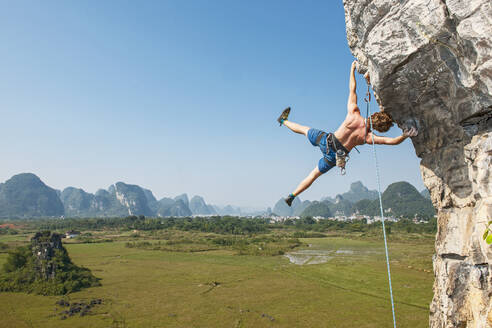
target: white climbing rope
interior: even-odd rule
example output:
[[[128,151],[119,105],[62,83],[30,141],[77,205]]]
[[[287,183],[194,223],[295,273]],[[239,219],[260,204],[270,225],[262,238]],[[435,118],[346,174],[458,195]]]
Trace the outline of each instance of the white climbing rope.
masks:
[[[385,221],[383,211],[382,199],[381,195],[380,178],[379,169],[376,151],[374,137],[374,133],[372,133],[372,142],[376,171],[378,188],[379,202],[380,205],[381,219],[384,239],[386,260],[388,277],[392,310],[393,323],[393,327],[396,328],[395,310],[394,303],[392,287],[390,267],[388,250],[386,234],[385,225]],[[367,98],[364,98],[367,104],[367,109],[366,116],[369,118],[371,131],[373,131],[373,127],[370,109],[370,99],[371,101],[370,92],[370,88],[368,84]]]

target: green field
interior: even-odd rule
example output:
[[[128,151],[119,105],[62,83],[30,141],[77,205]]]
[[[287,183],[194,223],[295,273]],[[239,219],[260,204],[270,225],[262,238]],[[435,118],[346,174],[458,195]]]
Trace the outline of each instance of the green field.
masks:
[[[0,293],[0,327],[234,327],[392,327],[392,321],[383,244],[381,240],[361,240],[338,237],[302,239],[308,250],[324,251],[330,254],[326,263],[307,265],[292,264],[286,256],[264,256],[236,255],[232,250],[217,250],[202,252],[173,252],[125,247],[125,241],[85,244],[65,244],[73,262],[91,269],[94,275],[101,278],[102,287],[94,287],[68,296],[73,301],[103,298],[103,304],[95,308],[90,315],[82,317],[77,315],[61,321],[59,313],[63,309],[54,305],[61,298],[12,293]],[[414,241],[390,241],[390,256],[398,327],[427,327],[433,280],[432,268],[433,238],[425,238]],[[0,236],[0,242],[14,242],[26,236]],[[0,265],[5,261],[6,253],[0,253]]]

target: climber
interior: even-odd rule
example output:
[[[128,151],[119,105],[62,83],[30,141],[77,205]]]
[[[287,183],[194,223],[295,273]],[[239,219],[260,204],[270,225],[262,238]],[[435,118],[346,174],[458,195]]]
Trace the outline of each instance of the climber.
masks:
[[[297,196],[309,187],[316,179],[336,165],[341,167],[343,173],[345,165],[345,162],[351,149],[358,145],[362,145],[366,143],[372,143],[373,133],[370,128],[370,124],[368,118],[364,119],[361,115],[357,102],[355,71],[357,62],[355,60],[351,65],[349,88],[349,93],[346,118],[339,128],[333,133],[327,133],[317,129],[301,125],[288,120],[290,111],[290,107],[285,109],[277,120],[282,125],[284,125],[296,133],[305,135],[313,146],[318,146],[323,154],[317,165],[312,171],[298,186],[295,190],[284,199],[289,207]],[[374,113],[371,117],[373,128],[380,132],[387,132],[393,124],[391,116],[383,111]],[[374,135],[374,144],[398,145],[406,139],[406,138],[416,136],[418,132],[413,126],[411,129],[406,129],[401,136],[393,138]],[[369,77],[366,73],[366,79],[369,83]]]

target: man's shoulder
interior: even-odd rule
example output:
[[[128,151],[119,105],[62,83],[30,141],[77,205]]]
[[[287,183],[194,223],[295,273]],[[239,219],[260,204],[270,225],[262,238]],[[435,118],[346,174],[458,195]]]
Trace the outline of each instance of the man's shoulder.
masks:
[[[351,121],[349,122],[360,120],[362,117],[361,113],[358,107],[357,108],[357,109],[348,113],[346,117],[346,121]]]

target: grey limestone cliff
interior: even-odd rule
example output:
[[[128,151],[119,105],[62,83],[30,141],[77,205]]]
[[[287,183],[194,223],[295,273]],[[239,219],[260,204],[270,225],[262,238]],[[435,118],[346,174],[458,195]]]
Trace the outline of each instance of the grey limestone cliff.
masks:
[[[63,250],[61,235],[56,233],[51,234],[48,232],[37,232],[31,240],[31,249],[35,263],[36,271],[41,279],[46,280],[55,278],[57,267],[57,263],[53,260],[55,256],[55,252]]]
[[[434,297],[430,309],[430,327],[492,327],[492,291],[491,268],[492,248],[481,239],[485,224],[492,216],[492,180],[491,176],[492,134],[492,2],[488,0],[401,0],[344,0],[348,44],[359,63],[359,73],[369,71],[379,107],[392,115],[399,127],[417,126],[420,134],[412,139],[417,156],[421,158],[422,176],[438,214],[438,231],[436,240]]]

